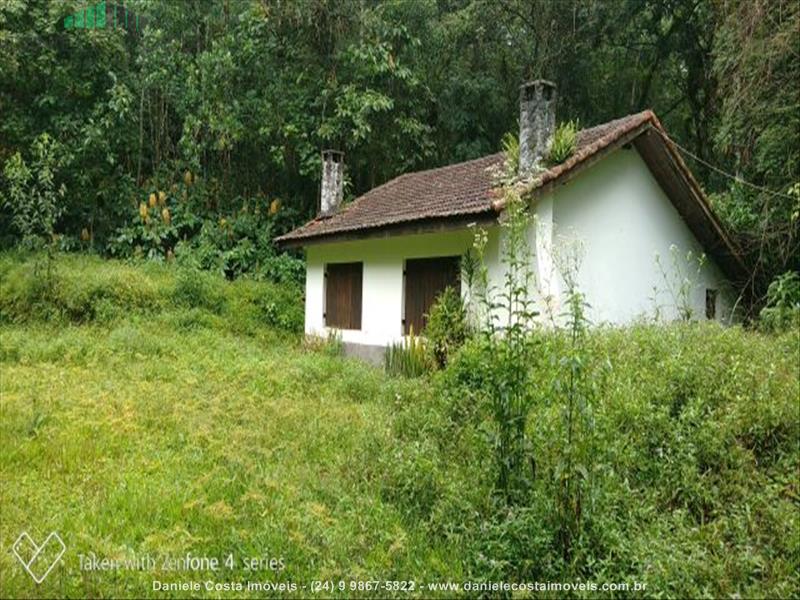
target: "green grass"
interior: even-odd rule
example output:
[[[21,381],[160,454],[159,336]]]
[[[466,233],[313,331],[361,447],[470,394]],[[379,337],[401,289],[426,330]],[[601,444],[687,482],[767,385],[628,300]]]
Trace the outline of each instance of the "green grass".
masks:
[[[152,291],[147,309],[130,308],[130,314],[106,324],[32,320],[3,326],[0,336],[0,437],[3,449],[0,459],[0,545],[5,551],[23,529],[39,541],[52,530],[61,533],[68,548],[63,563],[39,587],[24,573],[9,552],[0,552],[0,597],[37,596],[164,596],[151,591],[152,573],[121,571],[112,574],[80,572],[78,555],[91,552],[114,559],[146,553],[179,557],[189,552],[197,556],[281,557],[286,565],[282,572],[248,575],[241,567],[209,577],[224,582],[250,579],[309,584],[312,579],[393,579],[410,576],[438,578],[460,571],[452,553],[428,539],[424,531],[403,519],[398,508],[382,500],[362,471],[363,449],[387,436],[387,397],[393,398],[397,388],[376,369],[301,348],[299,339],[262,326],[259,332],[217,316],[220,301],[202,308],[185,308],[174,292],[168,270],[103,263],[72,270],[69,258],[59,268],[72,280],[88,279],[92,287],[127,272],[143,279],[136,286]],[[210,574],[160,573],[161,581],[206,580]],[[221,284],[222,302],[233,302],[241,284]]]
[[[598,445],[593,457],[596,477],[577,564],[563,565],[554,544],[549,470],[557,461],[557,431],[561,408],[552,388],[562,341],[556,336],[541,336],[541,361],[533,366],[540,396],[528,427],[539,474],[526,504],[510,511],[499,506],[493,493],[492,424],[477,374],[490,359],[469,346],[455,355],[446,371],[416,379],[394,377],[301,341],[297,328],[300,291],[255,281],[229,282],[168,266],[124,264],[82,256],[58,259],[54,288],[43,294],[24,255],[0,256],[0,597],[184,597],[186,592],[153,592],[152,581],[243,582],[249,580],[310,585],[312,581],[413,580],[417,582],[540,581],[646,582],[649,596],[795,597],[800,591],[800,486],[799,332],[775,336],[713,326],[637,327],[592,333],[589,354],[606,364],[594,415]],[[109,560],[151,555],[282,559],[285,569],[250,573],[241,566],[216,572],[80,571],[78,556],[92,552]],[[22,530],[38,541],[58,530],[68,547],[63,560],[40,586],[35,584],[7,550]],[[201,592],[191,594],[215,597],[283,596],[279,593]],[[386,596],[349,590],[316,596]]]
[[[403,521],[399,509],[383,501],[361,473],[362,448],[385,435],[388,415],[381,398],[390,393],[379,372],[320,354],[305,354],[291,342],[266,343],[210,329],[183,330],[169,325],[169,318],[104,327],[9,327],[0,336],[3,360],[1,437],[3,441],[0,544],[7,549],[22,529],[39,538],[52,530],[60,532],[69,548],[63,565],[40,586],[33,585],[7,552],[0,554],[0,596],[68,595],[73,596],[149,596],[151,573],[81,574],[77,566],[79,552],[123,559],[135,552],[179,556],[189,551],[198,556],[283,557],[286,569],[266,579],[309,583],[313,579],[442,577],[460,571],[452,555],[428,540],[423,530]],[[244,579],[240,569],[222,574],[218,579]],[[166,574],[162,580],[181,580],[187,576]]]

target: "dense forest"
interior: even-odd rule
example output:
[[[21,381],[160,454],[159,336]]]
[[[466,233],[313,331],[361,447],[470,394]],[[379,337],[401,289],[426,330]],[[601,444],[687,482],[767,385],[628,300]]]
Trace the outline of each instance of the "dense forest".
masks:
[[[517,129],[519,84],[539,76],[553,80],[559,88],[558,120],[574,119],[587,126],[647,108],[654,109],[706,189],[712,203],[749,257],[757,299],[776,276],[800,268],[800,3],[793,0],[739,2],[723,0],[427,0],[378,2],[353,0],[286,2],[261,0],[183,1],[130,0],[125,8],[141,18],[142,27],[65,27],[65,17],[92,4],[76,0],[0,0],[0,193],[7,208],[0,213],[0,246],[11,247],[31,237],[23,222],[25,210],[37,210],[36,202],[55,202],[49,218],[61,250],[89,250],[106,255],[189,258],[232,277],[247,272],[278,281],[302,277],[302,262],[275,250],[271,239],[314,214],[318,194],[321,148],[332,147],[346,152],[346,194],[351,198],[405,171],[447,164],[498,151],[503,133]]]

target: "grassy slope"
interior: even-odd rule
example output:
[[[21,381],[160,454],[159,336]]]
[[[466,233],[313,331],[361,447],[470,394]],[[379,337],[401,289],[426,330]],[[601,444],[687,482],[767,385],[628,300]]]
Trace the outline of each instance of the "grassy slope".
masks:
[[[224,556],[233,551],[243,556],[283,556],[288,567],[277,580],[298,581],[346,577],[391,577],[458,572],[458,567],[402,523],[396,510],[383,503],[359,477],[359,449],[369,437],[382,435],[387,416],[376,399],[382,392],[379,376],[370,370],[319,355],[304,354],[287,343],[263,345],[256,341],[205,330],[183,332],[158,322],[120,325],[112,328],[68,327],[56,332],[44,327],[5,329],[0,340],[4,353],[0,436],[2,440],[2,548],[7,548],[21,529],[62,532],[69,550],[65,567],[36,589],[5,552],[0,554],[1,596],[38,593],[43,590],[75,596],[138,595],[150,586],[150,574],[79,575],[77,553],[93,551],[108,557],[124,557],[133,549],[154,554]]]
[[[68,547],[64,566],[36,587],[7,551],[0,553],[0,597],[41,595],[100,596],[138,596],[149,591],[153,576],[147,573],[81,574],[78,568],[79,552],[122,558],[135,552],[179,556],[188,551],[200,556],[283,557],[287,568],[271,580],[307,583],[312,579],[420,577],[459,573],[453,556],[438,550],[362,480],[359,449],[386,432],[387,413],[379,399],[390,391],[380,372],[317,352],[304,352],[295,341],[272,335],[234,335],[223,322],[212,328],[187,325],[186,310],[136,315],[106,327],[93,325],[6,325],[0,333],[0,437],[3,449],[0,459],[0,547],[8,549],[21,530],[28,530],[37,541],[53,529],[62,534]],[[240,569],[219,575],[218,580],[248,579]],[[182,574],[167,575],[162,580],[192,579]]]

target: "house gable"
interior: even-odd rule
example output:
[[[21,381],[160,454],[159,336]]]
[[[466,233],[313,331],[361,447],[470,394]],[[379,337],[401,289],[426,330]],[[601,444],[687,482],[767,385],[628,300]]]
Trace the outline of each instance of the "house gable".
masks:
[[[714,257],[700,258],[707,251],[635,146],[626,146],[609,153],[602,162],[578,175],[565,185],[552,189],[541,201],[552,205],[554,255],[567,253],[580,246],[582,250],[581,268],[577,274],[578,285],[590,305],[590,316],[594,322],[624,323],[642,317],[678,318],[679,307],[690,308],[694,317],[702,318],[705,313],[706,290],[712,290],[718,297],[720,316],[729,317],[735,298],[735,292]],[[683,288],[686,277],[690,284]]]

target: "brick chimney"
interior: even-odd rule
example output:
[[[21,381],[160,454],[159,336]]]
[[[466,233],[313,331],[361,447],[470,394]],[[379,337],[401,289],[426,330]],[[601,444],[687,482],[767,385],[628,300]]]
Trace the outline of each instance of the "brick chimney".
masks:
[[[333,215],[338,209],[341,203],[343,196],[343,179],[344,163],[343,161],[344,153],[339,151],[329,149],[322,151],[322,176],[320,198],[320,206],[319,215],[325,217]]]
[[[540,79],[523,84],[520,89],[520,127],[519,150],[519,175],[530,173],[536,163],[546,156],[555,130],[555,112],[557,95],[555,83]]]

